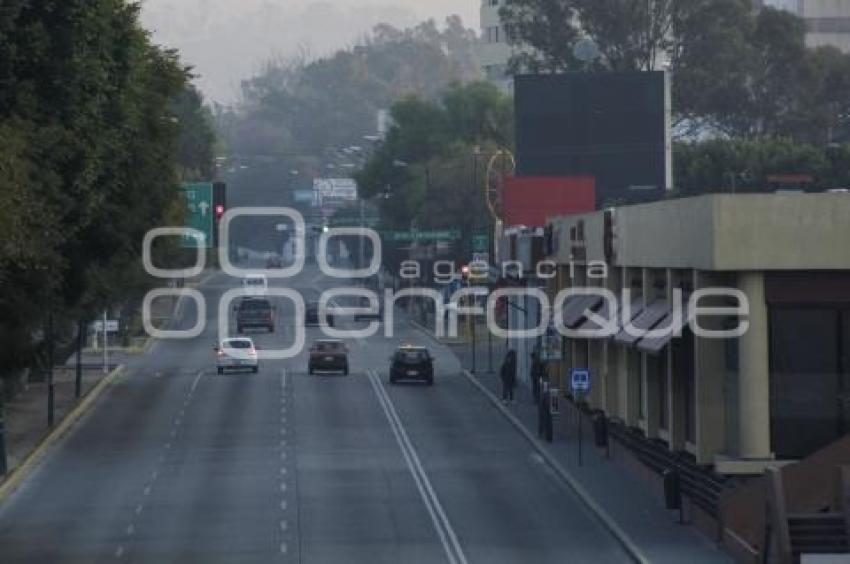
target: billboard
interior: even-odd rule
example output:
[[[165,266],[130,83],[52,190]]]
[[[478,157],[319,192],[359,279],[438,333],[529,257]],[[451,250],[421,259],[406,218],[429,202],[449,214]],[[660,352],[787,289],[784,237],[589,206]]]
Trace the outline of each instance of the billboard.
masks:
[[[597,207],[622,203],[656,200],[662,198],[671,184],[669,81],[665,72],[635,72],[601,73],[571,73],[559,75],[524,75],[516,77],[517,159],[517,176],[590,176],[596,179]]]
[[[578,177],[514,177],[506,180],[503,190],[504,218],[506,227],[518,226],[535,227],[544,227],[547,223],[548,218],[556,216],[590,212],[596,210],[596,183],[593,177],[582,176]]]

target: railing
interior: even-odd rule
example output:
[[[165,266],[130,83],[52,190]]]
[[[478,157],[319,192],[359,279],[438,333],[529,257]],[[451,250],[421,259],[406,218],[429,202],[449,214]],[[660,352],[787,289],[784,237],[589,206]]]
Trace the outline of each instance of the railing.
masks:
[[[800,514],[788,514],[788,524],[792,553],[796,556],[803,554],[832,554],[847,553],[850,549],[850,540],[847,533],[844,513],[830,512],[832,513]]]
[[[730,480],[699,467],[685,455],[670,451],[665,445],[645,439],[638,431],[629,429],[622,424],[610,423],[610,435],[634,453],[637,458],[656,473],[661,474],[668,470],[675,470],[680,474],[682,491],[690,500],[713,518],[719,521],[720,498],[724,492],[732,487]]]

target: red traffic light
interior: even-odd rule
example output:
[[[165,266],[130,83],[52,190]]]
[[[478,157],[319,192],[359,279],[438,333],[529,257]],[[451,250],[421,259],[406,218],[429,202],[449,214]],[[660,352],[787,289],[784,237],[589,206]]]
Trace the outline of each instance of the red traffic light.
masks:
[[[217,204],[215,207],[215,213],[216,219],[221,219],[223,216],[225,212],[225,206],[222,204]]]

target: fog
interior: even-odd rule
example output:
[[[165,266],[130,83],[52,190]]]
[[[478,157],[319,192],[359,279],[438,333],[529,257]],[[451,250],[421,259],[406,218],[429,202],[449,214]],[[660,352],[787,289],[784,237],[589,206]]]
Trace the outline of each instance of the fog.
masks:
[[[266,60],[305,51],[314,57],[324,55],[356,41],[377,23],[386,22],[400,27],[413,25],[427,18],[434,18],[441,22],[450,14],[460,14],[468,27],[478,28],[480,0],[143,0],[143,24],[151,30],[155,41],[161,44],[179,49],[185,63],[193,65],[199,77],[196,81],[208,99],[225,104],[238,100],[240,82],[258,71]]]

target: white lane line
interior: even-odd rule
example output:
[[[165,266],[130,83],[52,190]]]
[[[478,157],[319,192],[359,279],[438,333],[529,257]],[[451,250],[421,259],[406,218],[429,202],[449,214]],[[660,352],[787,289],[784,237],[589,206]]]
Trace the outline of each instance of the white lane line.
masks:
[[[190,390],[190,394],[194,394],[195,391],[198,385],[201,378],[204,374],[204,373],[203,369],[202,371],[198,372],[193,382]]]
[[[143,492],[143,496],[145,497],[149,496],[151,492],[151,488],[150,486],[146,486]]]
[[[287,543],[282,543],[280,549],[282,554],[287,554],[288,550],[288,548]]]
[[[381,406],[385,414],[425,506],[431,518],[442,544],[447,557],[451,564],[467,564],[467,560],[453,528],[432,486],[428,477],[399,417],[389,396],[374,371],[370,369],[367,374]]]
[[[140,505],[137,505],[135,509],[135,513],[136,515],[140,515],[142,513],[143,509],[143,505],[139,504]]]
[[[280,506],[281,510],[285,512],[288,508],[288,504],[286,500],[282,500]]]
[[[123,557],[125,550],[123,546],[119,546],[116,550],[115,555],[115,557],[119,559]]]
[[[282,532],[286,532],[288,529],[288,521],[284,520],[283,519],[280,523],[280,527]]]
[[[127,526],[126,531],[127,536],[132,536],[135,532],[135,527],[132,523]]]

